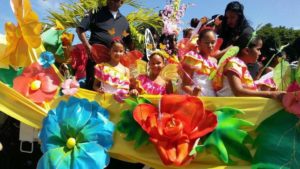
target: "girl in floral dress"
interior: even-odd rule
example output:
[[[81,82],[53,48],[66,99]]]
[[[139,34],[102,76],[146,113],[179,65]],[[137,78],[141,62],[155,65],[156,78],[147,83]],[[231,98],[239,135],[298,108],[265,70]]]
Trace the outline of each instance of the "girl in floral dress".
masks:
[[[129,73],[129,69],[124,66],[120,63],[120,59],[124,54],[125,49],[122,43],[118,41],[114,41],[112,44],[110,51],[110,61],[98,64],[95,67],[95,81],[93,85],[93,89],[98,92],[101,93],[108,93],[113,94],[116,100],[121,101],[126,97],[129,91],[129,87],[130,83],[129,78],[130,77]]]
[[[150,59],[148,64],[149,68],[149,74],[142,74],[137,77],[132,83],[132,87],[131,94],[135,95],[142,94],[151,94],[156,95],[160,94],[160,95],[173,93],[172,92],[172,85],[171,81],[168,81],[162,78],[160,75],[161,70],[164,68],[165,64],[164,57],[161,53],[157,52],[155,52],[150,55],[149,59]]]
[[[217,38],[215,33],[212,29],[206,28],[199,33],[199,38],[197,42],[199,52],[192,51],[187,53],[184,57],[182,63],[182,71],[180,72],[181,76],[181,82],[179,82],[178,94],[186,94],[198,96],[215,96],[215,93],[212,87],[211,79],[210,81],[209,76],[213,70],[217,69],[217,61],[215,58],[211,57],[214,52],[215,43]]]
[[[251,63],[255,63],[260,55],[260,50],[263,44],[262,39],[258,37],[252,38],[250,37],[245,39],[245,42],[240,43],[240,50],[237,56],[230,57],[226,60],[221,65],[218,69],[215,77],[213,80],[213,86],[216,92],[217,96],[254,96],[272,98],[277,99],[281,99],[285,92],[281,91],[259,91],[252,78],[249,72],[246,64]]]

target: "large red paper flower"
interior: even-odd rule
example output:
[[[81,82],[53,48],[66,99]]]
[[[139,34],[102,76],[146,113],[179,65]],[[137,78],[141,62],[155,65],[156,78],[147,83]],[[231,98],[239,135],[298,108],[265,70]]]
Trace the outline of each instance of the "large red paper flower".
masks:
[[[156,107],[150,104],[141,104],[136,107],[133,112],[134,118],[150,136],[150,141],[155,145],[160,157],[165,165],[169,165],[174,164],[178,166],[187,164],[194,158],[188,154],[193,147],[194,144],[197,139],[206,135],[214,130],[217,124],[217,119],[216,115],[209,111],[206,111],[202,102],[199,98],[191,96],[175,95],[164,95],[161,99],[160,106]]]
[[[33,64],[24,69],[23,73],[21,75],[14,79],[13,86],[14,89],[37,104],[43,103],[44,101],[48,101],[52,100],[56,93],[59,85],[60,81],[54,70],[51,67],[47,69],[45,69],[40,65],[37,63],[33,63]]]

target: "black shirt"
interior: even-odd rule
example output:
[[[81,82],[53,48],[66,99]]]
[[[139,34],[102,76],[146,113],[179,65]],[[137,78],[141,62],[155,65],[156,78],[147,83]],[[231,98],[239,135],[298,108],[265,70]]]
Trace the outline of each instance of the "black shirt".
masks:
[[[84,17],[78,27],[82,29],[84,31],[90,30],[91,32],[89,42],[91,45],[94,44],[101,44],[105,45],[109,47],[113,39],[113,38],[117,37],[122,38],[126,38],[124,39],[125,43],[129,38],[130,40],[129,32],[130,34],[128,21],[126,19],[118,10],[116,18],[115,20],[114,18],[108,7],[107,6],[97,10],[95,13],[90,12]]]
[[[225,32],[221,32],[219,36],[221,38],[223,38],[223,43],[221,47],[221,49],[225,49],[227,47],[231,45],[238,46],[240,46],[241,43],[244,43],[248,41],[249,37],[251,37],[251,36],[253,32],[254,31],[252,27],[248,25],[246,25],[242,30],[241,32],[236,32],[232,30],[229,30]]]

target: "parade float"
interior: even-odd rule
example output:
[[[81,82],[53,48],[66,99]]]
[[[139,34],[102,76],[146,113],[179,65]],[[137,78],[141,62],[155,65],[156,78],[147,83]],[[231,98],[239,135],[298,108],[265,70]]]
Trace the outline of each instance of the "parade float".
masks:
[[[299,129],[300,93],[296,92],[299,88],[299,67],[291,69],[288,65],[284,66],[286,70],[281,69],[281,78],[274,79],[283,89],[287,89],[287,83],[283,83],[282,77],[291,77],[284,80],[292,85],[287,90],[294,91],[284,96],[285,109],[280,102],[271,99],[256,97],[196,97],[181,95],[141,95],[135,98],[128,98],[121,102],[116,101],[112,95],[99,93],[79,88],[79,84],[74,78],[64,77],[54,64],[56,56],[64,59],[63,42],[69,44],[72,38],[59,24],[46,33],[57,36],[57,41],[51,41],[58,47],[50,52],[46,51],[43,44],[51,44],[45,39],[46,34],[42,32],[42,26],[36,13],[32,10],[29,0],[11,0],[11,5],[17,20],[17,24],[5,23],[6,39],[1,35],[0,61],[1,65],[0,74],[0,111],[39,131],[39,138],[43,154],[38,163],[38,168],[103,168],[109,164],[109,156],[125,161],[136,163],[142,163],[155,169],[172,168],[186,168],[190,169],[211,168],[299,168],[300,153],[298,149],[300,136]]]

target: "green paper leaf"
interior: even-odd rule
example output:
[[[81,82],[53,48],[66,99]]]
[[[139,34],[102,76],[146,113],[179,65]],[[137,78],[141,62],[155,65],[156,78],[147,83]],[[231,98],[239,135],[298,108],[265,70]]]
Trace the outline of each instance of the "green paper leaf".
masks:
[[[253,124],[244,120],[234,117],[238,114],[243,114],[243,112],[237,109],[226,107],[223,108],[218,109],[214,112],[217,116],[218,120],[218,124],[216,128],[207,138],[204,142],[204,146],[207,148],[221,160],[227,164],[232,164],[233,162],[230,157],[230,155],[234,156],[243,160],[249,161],[253,160],[249,150],[246,146],[246,142],[251,142],[251,138],[247,132],[241,129],[241,127],[253,126]]]
[[[13,81],[15,77],[19,76],[23,72],[23,68],[19,68],[15,69],[11,67],[8,68],[10,69],[0,68],[0,81],[6,84],[10,87],[13,87]]]
[[[277,86],[279,90],[286,90],[289,85],[292,81],[291,76],[291,70],[290,66],[288,62],[282,59],[274,69],[274,74],[273,79]]]
[[[124,102],[128,104],[130,107],[130,111],[133,111],[134,109],[138,104],[137,102],[130,99],[125,99]]]
[[[126,135],[124,139],[127,141],[135,141],[134,147],[137,148],[138,148],[143,145],[145,145],[149,143],[149,136],[140,126],[134,119],[132,113],[132,112],[137,105],[138,105],[138,101],[140,103],[151,103],[150,101],[144,98],[137,98],[136,101],[131,100],[129,99],[125,99],[125,102],[130,105],[130,110],[124,110],[121,114],[121,119],[117,124],[117,130],[120,132],[125,134]]]
[[[239,51],[239,47],[235,46],[234,46],[229,49],[227,51],[220,59],[218,63],[218,67],[220,67],[223,63],[225,60],[229,58],[237,55]],[[210,75],[209,79],[213,79],[215,76],[217,72],[215,69]]]
[[[294,115],[289,113],[284,110],[281,110],[267,119],[263,121],[257,129],[258,135],[255,141],[255,145],[257,149],[254,157],[253,164],[254,164],[252,168],[256,169],[261,168],[271,168],[292,169],[296,169],[300,168],[300,143],[299,122],[299,118]]]

